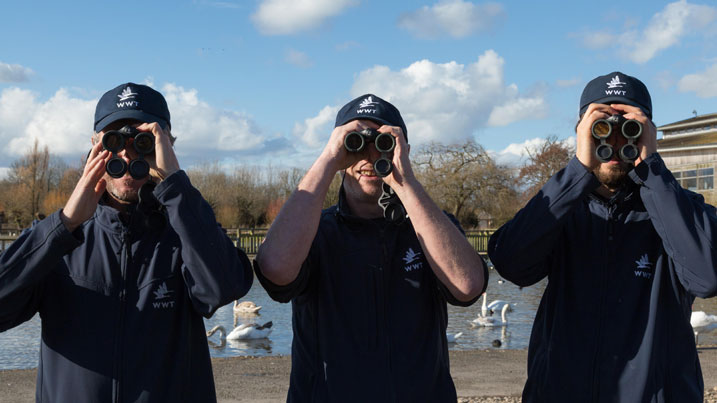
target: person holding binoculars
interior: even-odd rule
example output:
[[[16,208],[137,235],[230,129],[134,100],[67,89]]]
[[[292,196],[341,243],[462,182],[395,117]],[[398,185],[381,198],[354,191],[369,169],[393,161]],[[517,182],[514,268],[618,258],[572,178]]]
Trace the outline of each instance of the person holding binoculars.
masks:
[[[39,313],[42,321],[42,337],[36,390],[38,401],[61,402],[124,402],[217,401],[203,319],[212,315],[218,308],[245,295],[254,281],[248,257],[236,248],[217,223],[213,211],[180,167],[173,149],[169,110],[162,94],[147,86],[127,82],[102,95],[95,110],[95,135],[82,175],[64,208],[35,223],[0,255],[0,332],[16,326]]]
[[[528,377],[523,393],[523,402],[701,402],[703,398],[703,379],[690,321],[691,306],[696,296],[705,298],[717,295],[717,250],[714,246],[717,232],[717,215],[714,207],[705,203],[703,196],[682,188],[665,165],[657,150],[656,128],[652,121],[652,101],[646,86],[638,79],[617,71],[590,81],[581,95],[576,154],[565,168],[555,174],[515,217],[496,231],[489,240],[488,255],[502,277],[522,287],[532,285],[547,277],[548,281],[534,321],[528,353]]]
[[[338,112],[334,129],[325,148],[279,213],[259,250],[255,263],[255,274],[271,297],[280,302],[292,302],[294,337],[292,343],[292,367],[287,402],[331,402],[456,401],[456,391],[450,375],[446,335],[447,317],[446,303],[463,306],[471,305],[484,290],[487,282],[487,266],[468,242],[455,219],[439,209],[416,179],[410,166],[406,127],[398,110],[390,103],[372,94],[365,94],[349,102]],[[322,205],[332,180],[339,170],[343,178],[338,204],[322,211]]]

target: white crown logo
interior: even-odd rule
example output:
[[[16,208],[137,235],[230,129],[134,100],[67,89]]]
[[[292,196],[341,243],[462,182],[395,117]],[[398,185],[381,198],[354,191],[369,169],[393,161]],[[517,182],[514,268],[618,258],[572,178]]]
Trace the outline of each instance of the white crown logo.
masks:
[[[372,99],[372,96],[369,96],[360,103],[359,108],[364,108],[368,107],[372,105],[378,104],[378,102],[374,102]]]
[[[120,98],[120,101],[124,101],[130,98],[134,98],[137,94],[132,92],[131,87],[127,86],[118,97]]]
[[[406,264],[408,264],[412,262],[417,259],[420,254],[413,251],[412,248],[409,248],[406,253],[405,257],[403,259]]]
[[[153,292],[155,296],[155,300],[161,299],[169,297],[171,292],[168,288],[166,282],[164,282],[158,287],[156,291]]]
[[[621,86],[627,84],[623,82],[620,82],[619,76],[617,74],[616,76],[612,78],[610,82],[606,83],[609,89],[610,88],[620,88]]]
[[[637,264],[637,269],[649,269],[651,265],[647,254],[645,254],[641,256],[641,258],[637,261],[634,262]]]

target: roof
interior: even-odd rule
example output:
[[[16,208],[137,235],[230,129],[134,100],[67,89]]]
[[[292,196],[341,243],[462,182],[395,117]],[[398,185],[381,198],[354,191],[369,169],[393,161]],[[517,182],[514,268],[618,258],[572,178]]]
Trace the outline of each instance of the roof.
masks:
[[[658,148],[670,148],[683,147],[696,146],[713,145],[717,148],[717,132],[712,132],[699,135],[689,136],[668,136],[657,141],[658,145]]]
[[[701,125],[707,122],[717,122],[717,113],[713,113],[711,114],[701,115],[679,121],[677,122],[671,123],[657,127],[657,130],[664,131],[676,130],[677,129],[696,126]]]

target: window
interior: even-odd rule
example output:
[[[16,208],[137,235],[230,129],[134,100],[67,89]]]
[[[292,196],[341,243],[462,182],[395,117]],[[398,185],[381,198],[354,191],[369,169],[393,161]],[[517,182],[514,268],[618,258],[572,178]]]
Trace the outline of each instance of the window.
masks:
[[[711,168],[703,168],[673,172],[674,177],[683,188],[693,191],[708,190],[714,189],[714,168],[710,167]]]

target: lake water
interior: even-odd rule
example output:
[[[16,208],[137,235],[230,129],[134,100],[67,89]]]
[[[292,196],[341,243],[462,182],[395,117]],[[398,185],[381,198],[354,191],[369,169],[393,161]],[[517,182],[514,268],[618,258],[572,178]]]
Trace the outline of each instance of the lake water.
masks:
[[[475,318],[480,311],[481,301],[468,308],[448,306],[449,318],[448,333],[464,332],[462,336],[454,343],[449,344],[450,350],[468,350],[492,348],[493,340],[501,340],[501,349],[527,349],[533,319],[545,286],[545,281],[522,289],[508,282],[500,283],[498,273],[491,269],[488,291],[488,301],[499,299],[512,302],[513,310],[508,316],[509,325],[505,328],[472,328],[468,322]],[[211,357],[290,355],[292,337],[291,318],[291,304],[280,304],[270,299],[256,279],[249,292],[241,301],[251,300],[262,307],[259,315],[237,317],[237,323],[262,323],[273,321],[272,332],[268,339],[245,341],[227,341],[221,344],[217,335],[209,339]],[[33,368],[37,366],[40,337],[40,320],[37,314],[33,319],[15,328],[0,334],[0,370]],[[219,309],[212,318],[204,320],[207,330],[216,325],[221,325],[229,332],[236,322],[231,304]],[[705,311],[711,314],[717,314],[717,297],[708,300],[696,299],[693,309]],[[717,344],[717,332],[700,335],[700,343],[709,344]]]

